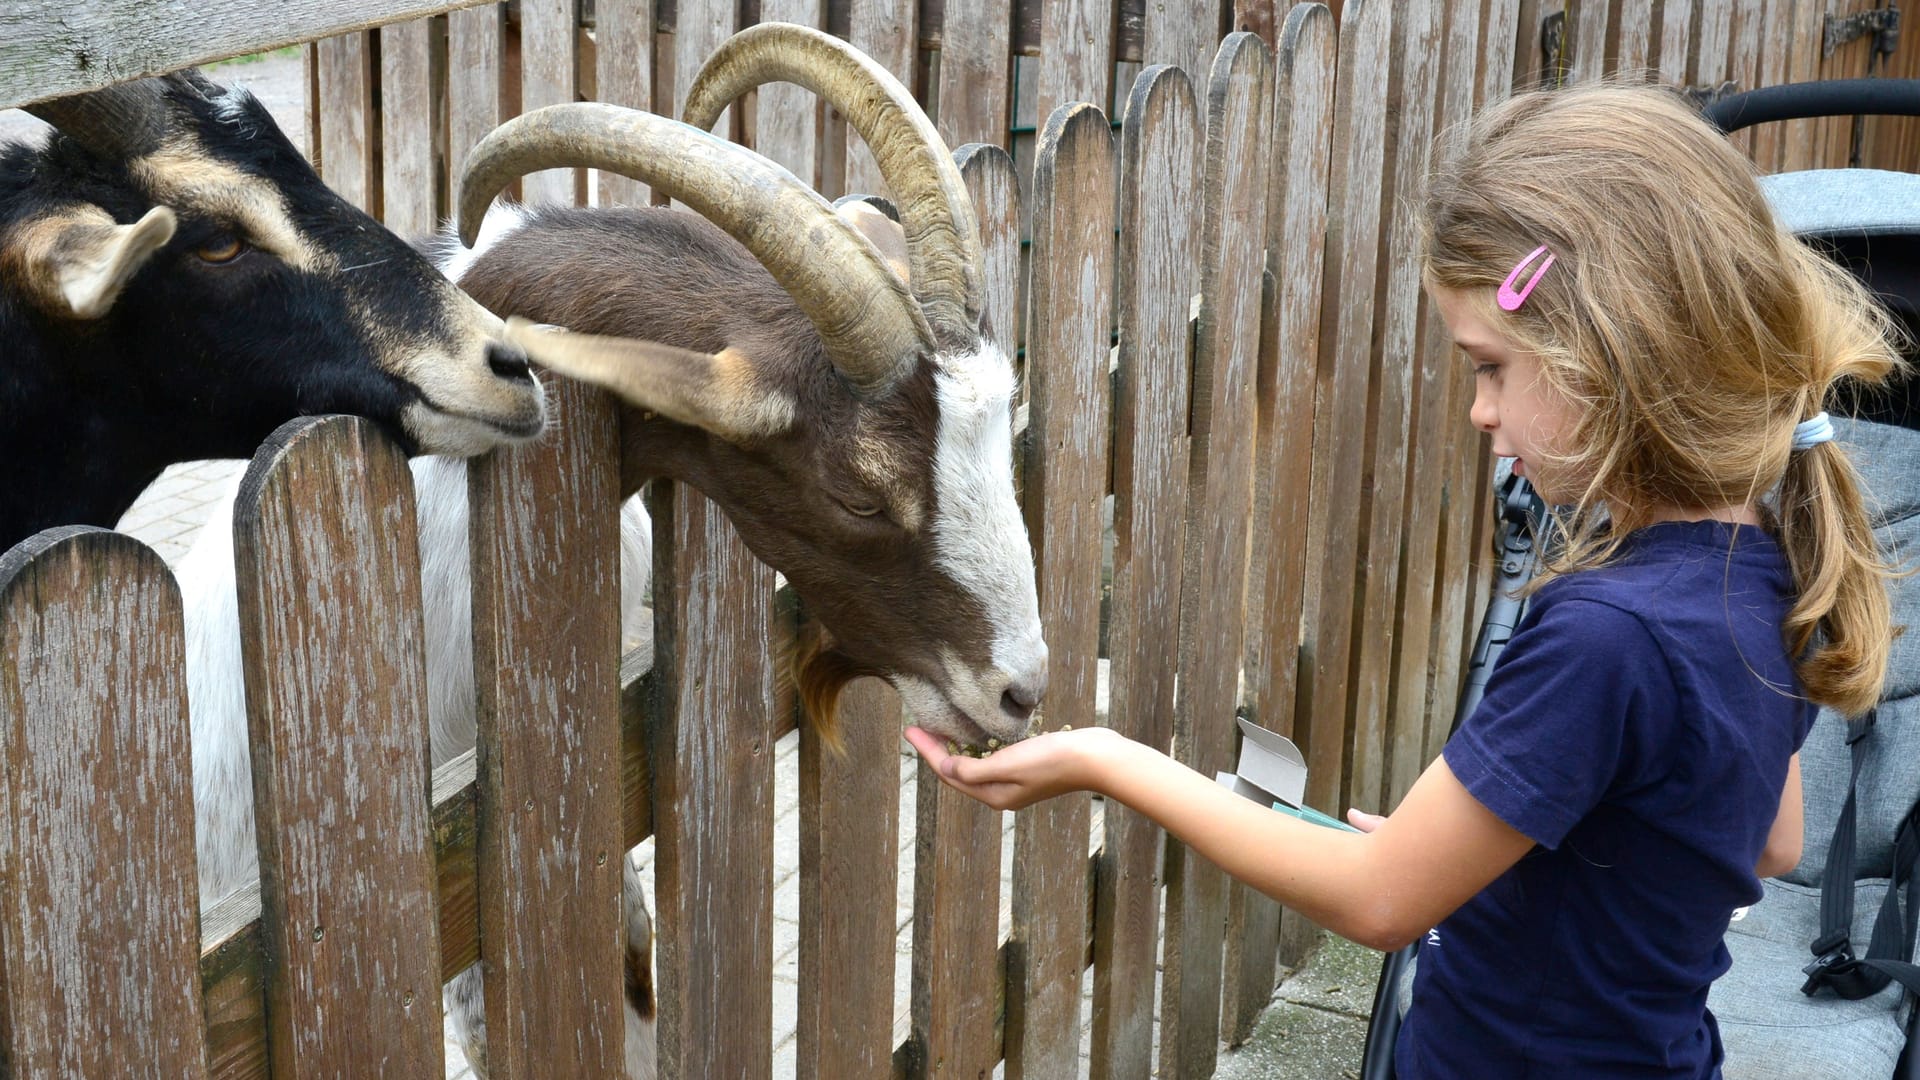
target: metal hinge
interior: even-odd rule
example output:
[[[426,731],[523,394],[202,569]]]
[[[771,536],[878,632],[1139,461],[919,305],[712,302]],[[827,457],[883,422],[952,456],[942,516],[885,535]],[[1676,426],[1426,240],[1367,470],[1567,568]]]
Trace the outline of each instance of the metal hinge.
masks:
[[[1896,6],[1841,16],[1824,16],[1823,55],[1829,57],[1840,47],[1869,34],[1874,35],[1873,52],[1881,54],[1892,54],[1897,47],[1899,36],[1900,12]]]
[[[1684,87],[1681,92],[1699,109],[1704,111],[1707,107],[1730,95],[1740,92],[1740,85],[1731,79],[1716,85],[1700,85]]]
[[[1542,84],[1544,88],[1557,88],[1566,84],[1568,72],[1566,12],[1560,11],[1549,15],[1541,22],[1541,53],[1543,61]]]

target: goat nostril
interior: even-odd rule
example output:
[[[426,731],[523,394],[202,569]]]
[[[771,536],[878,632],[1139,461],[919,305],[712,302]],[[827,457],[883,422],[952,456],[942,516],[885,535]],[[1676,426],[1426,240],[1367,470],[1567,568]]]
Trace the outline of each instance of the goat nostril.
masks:
[[[532,377],[527,354],[516,346],[498,342],[494,342],[487,345],[486,356],[488,366],[494,374],[504,379],[530,381]]]
[[[1001,702],[1003,710],[1018,720],[1024,721],[1030,718],[1039,703],[1041,696],[1041,688],[1016,682],[1011,684],[1003,691]]]

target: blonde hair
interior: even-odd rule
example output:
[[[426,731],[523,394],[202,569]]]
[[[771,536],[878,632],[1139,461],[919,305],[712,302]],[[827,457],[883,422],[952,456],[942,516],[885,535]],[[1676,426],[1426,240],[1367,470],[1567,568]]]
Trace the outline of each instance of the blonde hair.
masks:
[[[1560,517],[1566,544],[1548,562],[1553,575],[1600,564],[1661,509],[1754,505],[1777,487],[1775,527],[1799,592],[1783,629],[1807,698],[1853,716],[1875,705],[1882,689],[1892,634],[1885,582],[1890,570],[1876,549],[1856,473],[1842,448],[1831,443],[1791,452],[1792,428],[1821,411],[1836,380],[1884,381],[1899,364],[1892,321],[1853,277],[1778,227],[1747,159],[1678,96],[1660,88],[1611,82],[1518,95],[1479,114],[1465,131],[1460,151],[1436,171],[1427,196],[1424,274],[1430,284],[1459,292],[1473,313],[1538,360],[1546,390],[1572,404],[1573,426],[1531,469],[1557,492],[1580,493]],[[1493,294],[1518,261],[1543,243],[1557,259],[1517,312],[1499,310]]]

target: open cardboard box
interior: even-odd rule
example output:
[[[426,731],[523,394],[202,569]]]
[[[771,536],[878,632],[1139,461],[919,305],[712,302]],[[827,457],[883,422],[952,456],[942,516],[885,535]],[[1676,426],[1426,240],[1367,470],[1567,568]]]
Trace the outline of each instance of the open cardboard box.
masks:
[[[1217,781],[1242,796],[1315,823],[1351,831],[1353,827],[1303,805],[1308,770],[1303,756],[1291,740],[1241,717],[1238,721],[1243,737],[1237,768],[1233,773],[1216,773]]]

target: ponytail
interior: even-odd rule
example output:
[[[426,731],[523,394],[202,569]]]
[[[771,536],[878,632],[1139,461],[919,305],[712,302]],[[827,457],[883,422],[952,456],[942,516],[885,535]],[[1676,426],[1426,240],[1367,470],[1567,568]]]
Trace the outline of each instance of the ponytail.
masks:
[[[1885,679],[1892,636],[1890,605],[1884,583],[1891,570],[1878,552],[1856,472],[1844,451],[1831,442],[1793,453],[1779,490],[1779,533],[1798,590],[1798,598],[1783,627],[1802,687],[1810,700],[1848,716],[1857,716],[1877,704]]]
[[[1784,632],[1807,698],[1847,716],[1858,716],[1876,705],[1883,689],[1894,630],[1885,584],[1896,572],[1878,550],[1859,478],[1845,450],[1829,441],[1791,452],[1778,492],[1779,538],[1792,571],[1799,598],[1785,619]],[[1809,351],[1825,376],[1810,388],[1808,407],[1816,410],[1835,380],[1882,384],[1901,364],[1891,344],[1901,333],[1855,278],[1797,243],[1798,269],[1808,301]]]

